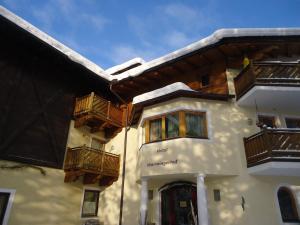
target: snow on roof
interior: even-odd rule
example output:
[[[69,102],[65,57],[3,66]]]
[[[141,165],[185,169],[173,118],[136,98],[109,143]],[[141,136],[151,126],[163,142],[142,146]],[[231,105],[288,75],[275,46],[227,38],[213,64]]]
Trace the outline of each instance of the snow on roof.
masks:
[[[65,55],[71,60],[76,63],[80,64],[92,72],[96,74],[102,78],[106,80],[110,81],[114,78],[110,75],[105,73],[103,69],[94,63],[73,50],[61,43],[42,31],[37,28],[31,24],[0,5],[0,15],[7,19],[18,26],[30,33],[42,41],[46,43],[59,51]]]
[[[137,64],[141,65],[145,63],[145,62],[142,58],[136,57],[138,58],[134,58],[128,61],[118,65],[112,67],[104,71],[108,74],[113,74],[117,72],[125,69],[132,66]]]
[[[276,36],[295,36],[300,35],[300,28],[241,28],[239,29],[221,29],[216,31],[211,35],[205,38],[191,44],[183,48],[177,50],[166,55],[143,64],[140,66],[133,68],[118,75],[115,75],[114,78],[120,81],[129,77],[133,77],[137,76],[141,74],[145,71],[160,65],[167,62],[175,59],[205,47],[215,44],[224,38],[241,37],[253,37]]]
[[[136,104],[147,101],[147,100],[154,99],[158,97],[164,96],[171,93],[181,90],[195,92],[195,91],[185,84],[181,82],[177,82],[166,86],[162,88],[157,89],[153,91],[142,94],[137,96],[133,98],[133,104]]]

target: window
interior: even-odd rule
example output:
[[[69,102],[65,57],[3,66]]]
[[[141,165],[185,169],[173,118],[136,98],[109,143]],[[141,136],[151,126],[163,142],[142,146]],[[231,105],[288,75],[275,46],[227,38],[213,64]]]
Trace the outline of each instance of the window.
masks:
[[[282,187],[278,190],[277,195],[279,204],[282,220],[284,222],[298,222],[300,221],[299,218],[297,211],[295,200],[291,191],[286,187]]]
[[[160,117],[159,119],[151,120],[150,123],[150,141],[154,141],[161,140],[162,138],[162,120]]]
[[[201,76],[201,79],[202,87],[208,86],[209,84],[209,76],[208,75],[205,75]]]
[[[276,128],[276,126],[275,117],[273,116],[258,115],[258,120],[259,122],[258,126],[262,128]]]
[[[85,190],[84,193],[82,208],[81,216],[84,217],[93,217],[97,216],[98,212],[99,195],[100,191],[96,190]]]
[[[166,138],[171,138],[178,137],[179,135],[179,113],[174,113],[176,114],[172,114],[166,115],[165,119],[166,127]]]
[[[287,128],[300,128],[300,119],[292,118],[287,118],[285,119]]]
[[[206,127],[205,114],[203,113],[185,113],[186,132],[186,136],[189,137],[206,137]]]
[[[91,148],[98,150],[104,150],[104,142],[98,139],[94,138],[92,138],[91,143]]]
[[[190,111],[190,112],[179,111],[157,117],[159,118],[147,120],[143,126],[143,129],[145,133],[145,143],[164,140],[174,138],[183,137],[204,138],[208,138],[207,132],[206,117],[206,113],[202,112],[194,112]]]
[[[10,193],[0,193],[0,224],[3,224],[5,213],[7,209],[8,201],[9,201]]]
[[[15,192],[15,190],[7,189],[0,189],[0,223],[1,225],[5,225],[8,223],[9,213],[12,205]]]

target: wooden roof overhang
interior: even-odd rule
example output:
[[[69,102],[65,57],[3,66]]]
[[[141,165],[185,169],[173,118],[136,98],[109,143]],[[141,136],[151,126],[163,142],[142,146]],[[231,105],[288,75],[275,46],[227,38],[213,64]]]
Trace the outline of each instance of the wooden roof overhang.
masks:
[[[175,82],[183,82],[189,85],[195,77],[189,76],[189,73],[196,72],[199,74],[209,74],[217,66],[222,66],[225,72],[225,68],[231,68],[242,69],[242,62],[245,56],[253,60],[263,60],[269,58],[275,58],[278,56],[289,56],[300,54],[300,36],[264,36],[262,37],[236,37],[224,38],[220,41],[216,43],[194,51],[182,56],[158,65],[149,69],[144,71],[140,75],[123,79],[113,85],[114,90],[121,96],[125,98],[129,102],[136,96],[165,86]]]
[[[133,105],[132,110],[130,117],[130,124],[133,125],[137,124],[143,111],[144,107],[145,107],[168,101],[174,99],[182,97],[191,98],[203,99],[208,100],[212,100],[227,101],[230,99],[236,97],[232,95],[217,94],[209,93],[204,93],[200,91],[195,91],[179,90],[174,92],[161,96],[138,103]]]

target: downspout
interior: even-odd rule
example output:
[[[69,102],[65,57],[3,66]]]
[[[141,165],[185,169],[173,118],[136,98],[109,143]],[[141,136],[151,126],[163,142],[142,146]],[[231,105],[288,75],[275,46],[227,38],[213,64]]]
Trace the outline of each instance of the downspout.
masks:
[[[110,90],[119,100],[124,103],[126,107],[126,111],[125,128],[124,146],[123,153],[122,171],[122,175],[121,192],[120,204],[119,221],[119,225],[123,225],[122,224],[123,206],[124,192],[125,174],[126,162],[127,142],[127,132],[129,131],[130,127],[128,127],[128,105],[125,101],[125,100],[120,97],[113,89],[112,86],[114,82],[115,84],[115,80],[113,80],[110,84]]]

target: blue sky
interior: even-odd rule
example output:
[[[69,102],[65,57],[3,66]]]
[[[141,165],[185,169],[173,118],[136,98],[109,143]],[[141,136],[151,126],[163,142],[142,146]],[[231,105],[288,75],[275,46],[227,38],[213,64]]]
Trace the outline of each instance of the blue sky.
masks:
[[[261,27],[300,27],[300,0],[209,0],[205,1],[199,0],[186,0],[182,1],[172,0],[65,0],[0,0],[1,5],[7,8],[63,43],[86,57],[105,69],[138,56],[143,58],[147,61],[168,53],[209,35],[216,30],[222,28]]]

